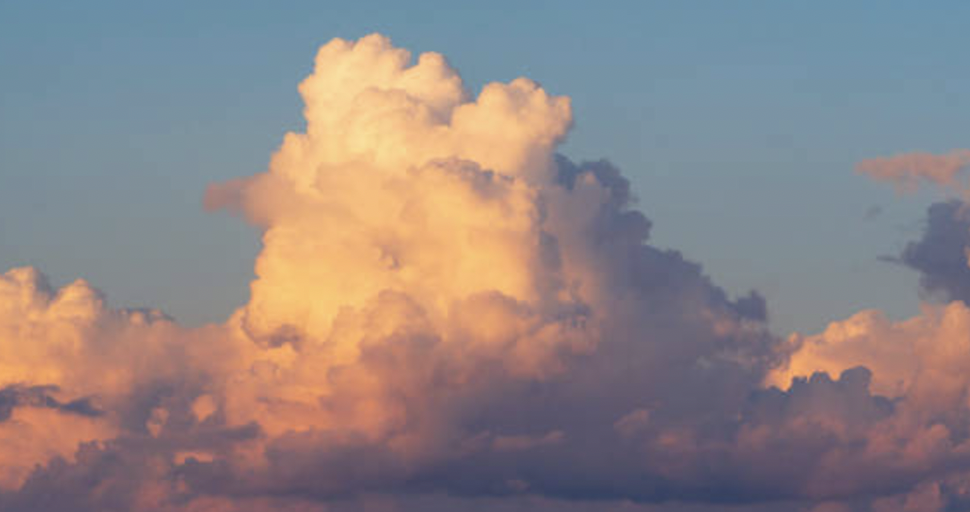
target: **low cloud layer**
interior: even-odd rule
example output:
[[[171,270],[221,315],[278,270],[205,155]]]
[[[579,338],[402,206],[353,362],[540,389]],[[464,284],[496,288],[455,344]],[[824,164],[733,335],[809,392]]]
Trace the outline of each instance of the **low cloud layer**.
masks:
[[[55,291],[34,268],[10,269],[0,280],[0,509],[12,511],[517,510],[859,510],[940,510],[969,502],[970,435],[970,310],[962,303],[929,307],[919,318],[893,323],[876,312],[861,312],[815,336],[775,337],[764,324],[770,309],[758,292],[732,298],[681,253],[650,245],[651,222],[637,210],[628,180],[609,161],[575,162],[554,152],[573,123],[570,102],[525,78],[486,85],[475,98],[441,55],[430,53],[417,58],[376,34],[354,42],[337,39],[320,48],[313,73],[300,84],[307,132],[287,134],[266,172],[209,187],[204,206],[237,214],[263,233],[250,300],[222,324],[186,330],[158,311],[114,309],[83,280]],[[905,180],[911,165],[861,164],[874,176]],[[911,171],[933,180],[950,180],[946,171]]]

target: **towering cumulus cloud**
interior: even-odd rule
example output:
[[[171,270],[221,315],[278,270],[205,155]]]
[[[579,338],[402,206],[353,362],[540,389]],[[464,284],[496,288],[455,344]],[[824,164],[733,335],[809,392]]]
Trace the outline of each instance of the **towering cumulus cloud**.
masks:
[[[526,79],[486,85],[475,98],[440,54],[423,54],[416,60],[378,34],[353,42],[337,39],[320,48],[313,73],[301,83],[307,132],[287,134],[265,173],[209,187],[205,207],[236,213],[261,230],[263,243],[249,300],[223,324],[186,330],[156,311],[110,309],[100,294],[81,281],[54,291],[33,268],[11,269],[0,282],[0,509],[13,511],[524,510],[723,510],[939,510],[960,502],[969,482],[970,313],[961,303],[929,308],[923,317],[897,324],[865,311],[814,336],[774,337],[766,328],[767,305],[756,292],[732,299],[680,253],[648,245],[651,224],[634,206],[628,181],[607,161],[575,163],[554,152],[572,125],[570,103]]]

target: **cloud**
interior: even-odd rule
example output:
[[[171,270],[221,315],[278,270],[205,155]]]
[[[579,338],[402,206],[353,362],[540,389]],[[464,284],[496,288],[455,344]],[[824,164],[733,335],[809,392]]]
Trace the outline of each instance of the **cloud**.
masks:
[[[573,124],[570,102],[525,78],[486,85],[474,98],[442,56],[431,53],[412,58],[381,35],[354,41],[334,40],[320,48],[312,74],[300,84],[307,131],[285,135],[266,172],[209,187],[204,206],[240,215],[263,232],[250,299],[223,324],[185,330],[157,311],[111,309],[101,294],[81,280],[54,291],[36,269],[14,269],[0,278],[0,410],[9,417],[0,422],[0,508],[7,510],[348,510],[559,509],[721,510],[740,503],[750,510],[832,509],[883,504],[929,503],[936,488],[942,500],[959,500],[956,482],[970,467],[964,432],[969,408],[961,396],[966,308],[952,305],[899,325],[865,312],[816,335],[782,340],[767,330],[768,304],[756,291],[732,298],[682,253],[650,244],[651,223],[639,210],[623,173],[607,161],[575,162],[554,152]]]
[[[968,248],[970,248],[970,214],[964,202],[954,200],[935,203],[928,208],[925,228],[920,239],[908,243],[898,257],[888,258],[888,261],[899,263],[917,271],[920,275],[921,288],[928,297],[940,299],[945,301],[960,300],[970,304],[970,264],[968,264]]]
[[[17,268],[0,275],[0,404],[0,487],[15,488],[23,483],[35,466],[57,457],[71,462],[80,443],[108,441],[129,433],[144,435],[153,409],[169,401],[177,403],[206,388],[231,351],[231,341],[221,339],[221,326],[188,331],[178,327],[159,311],[109,309],[102,295],[81,279],[54,291],[44,276],[32,268]]]
[[[10,385],[0,390],[0,422],[9,420],[15,408],[20,407],[29,407],[53,409],[65,413],[94,417],[104,414],[92,402],[91,398],[79,398],[63,403],[54,397],[52,393],[57,391],[57,386],[28,386]]]
[[[918,494],[877,500],[873,510],[943,510],[941,503],[966,503],[966,458],[970,447],[964,433],[970,413],[966,397],[970,359],[970,310],[961,300],[944,305],[925,305],[923,315],[895,323],[876,311],[863,311],[843,321],[831,323],[823,333],[806,337],[794,336],[788,341],[794,350],[788,363],[768,376],[770,382],[783,383],[794,377],[792,389],[811,372],[825,371],[829,376],[863,367],[872,372],[871,390],[891,400],[892,413],[869,427],[867,452],[877,453],[884,450],[901,450],[893,458],[895,464],[908,459],[916,466],[946,468],[937,474],[927,473],[913,492]],[[901,479],[912,468],[897,467]],[[930,501],[938,505],[913,505]]]
[[[942,155],[920,152],[906,153],[888,157],[879,157],[861,161],[856,167],[857,171],[879,181],[893,183],[900,192],[910,192],[916,189],[921,182],[927,182],[962,192],[966,191],[967,185],[960,181],[963,172],[970,163],[970,150],[958,149]]]

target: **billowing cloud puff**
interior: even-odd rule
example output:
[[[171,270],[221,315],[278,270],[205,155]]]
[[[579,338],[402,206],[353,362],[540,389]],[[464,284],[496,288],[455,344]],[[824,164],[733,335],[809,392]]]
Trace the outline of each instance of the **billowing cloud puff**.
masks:
[[[231,340],[218,334],[222,327],[210,327],[189,331],[179,328],[160,312],[151,310],[114,310],[106,307],[102,295],[81,279],[55,291],[35,269],[18,267],[0,276],[0,418],[0,488],[15,488],[24,483],[32,469],[55,458],[72,461],[81,444],[105,442],[125,436],[146,437],[157,436],[160,422],[169,416],[168,403],[176,405],[203,393],[233,352]],[[221,343],[209,342],[225,338]]]
[[[360,307],[384,289],[407,290],[408,296],[434,315],[443,315],[453,300],[487,292],[539,302],[541,293],[562,295],[565,291],[545,289],[542,258],[551,252],[544,246],[537,184],[554,178],[550,152],[571,124],[569,100],[551,96],[528,79],[486,86],[475,102],[467,101],[460,77],[439,54],[423,54],[412,67],[409,52],[392,47],[386,38],[374,35],[353,43],[336,39],[319,50],[315,72],[299,86],[306,105],[307,133],[288,134],[265,174],[212,187],[207,194],[207,205],[241,210],[264,230],[264,248],[256,264],[257,279],[252,286],[252,300],[245,309],[244,326],[253,337],[275,345],[294,336],[324,341],[342,307]]]
[[[920,273],[920,283],[923,290],[928,297],[946,301],[961,300],[970,305],[970,264],[968,264],[968,250],[970,250],[970,211],[963,202],[954,200],[932,204],[928,209],[925,228],[920,239],[907,244],[899,256],[888,258],[888,261],[897,262],[915,270]]]
[[[920,152],[900,154],[890,157],[880,157],[864,160],[857,165],[856,170],[876,180],[892,183],[901,191],[912,191],[923,181],[961,191],[967,191],[967,184],[960,180],[962,173],[970,164],[970,150],[958,149],[942,155]]]
[[[871,372],[870,390],[882,396],[891,412],[880,421],[872,423],[866,436],[867,451],[900,450],[893,459],[895,464],[910,457],[919,466],[940,468],[939,480],[930,477],[915,492],[925,493],[930,487],[938,502],[967,500],[966,484],[953,485],[953,480],[965,482],[967,477],[966,460],[970,446],[966,436],[970,413],[970,309],[962,302],[953,302],[944,306],[926,306],[922,315],[901,322],[893,322],[877,311],[863,311],[843,321],[833,323],[822,333],[811,336],[794,336],[788,341],[793,351],[790,360],[769,375],[769,381],[784,386],[791,381],[792,390],[803,383],[809,374],[815,381],[822,370],[831,376],[856,371]],[[891,508],[887,510],[944,510],[941,505],[937,508]],[[949,476],[942,468],[961,469]],[[939,488],[946,488],[951,496],[939,495]]]
[[[907,323],[895,324],[865,312],[814,336],[781,340],[766,330],[767,304],[756,292],[732,299],[683,254],[649,245],[651,224],[635,207],[628,181],[607,161],[576,163],[554,153],[572,123],[570,104],[526,79],[488,85],[474,98],[440,54],[411,55],[376,34],[354,42],[337,39],[320,48],[313,73],[301,84],[307,132],[287,134],[265,173],[209,187],[205,207],[236,212],[261,230],[263,241],[249,300],[223,324],[185,330],[158,312],[110,309],[101,295],[81,281],[55,291],[33,269],[14,269],[0,281],[0,476],[0,510],[530,510],[720,510],[739,502],[751,510],[843,510],[932,506],[960,502],[959,488],[970,468],[964,357],[970,314],[961,304],[933,310]]]

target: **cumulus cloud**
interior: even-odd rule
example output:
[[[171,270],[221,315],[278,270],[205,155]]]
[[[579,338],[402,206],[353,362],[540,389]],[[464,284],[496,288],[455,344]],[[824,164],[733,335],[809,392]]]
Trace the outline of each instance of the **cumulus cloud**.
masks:
[[[922,290],[927,297],[945,300],[967,300],[970,296],[970,266],[967,261],[970,250],[970,215],[965,202],[970,189],[965,172],[970,164],[970,150],[958,149],[941,155],[919,152],[901,154],[889,157],[880,157],[863,160],[857,164],[856,170],[876,180],[893,183],[900,192],[914,191],[921,182],[936,184],[941,190],[957,192],[960,197],[936,203],[929,207],[924,231],[921,239],[909,243],[899,256],[883,258],[888,261],[900,263],[919,272]]]
[[[943,510],[945,504],[967,503],[966,489],[968,444],[966,427],[970,418],[967,396],[970,383],[967,376],[970,362],[970,311],[963,302],[957,301],[946,305],[926,306],[922,315],[895,323],[876,311],[863,311],[843,321],[833,322],[824,332],[811,336],[793,336],[789,341],[793,355],[787,363],[770,374],[768,381],[779,384],[792,381],[792,391],[812,372],[824,372],[831,375],[864,369],[871,374],[870,390],[883,396],[892,411],[882,419],[872,423],[866,436],[867,452],[898,450],[892,462],[904,467],[906,458],[917,466],[942,468],[937,474],[923,474],[923,480],[908,493],[876,500],[872,510]],[[899,479],[910,469],[897,466]]]
[[[876,180],[893,183],[900,192],[912,192],[923,182],[935,184],[944,191],[957,192],[960,197],[936,203],[929,207],[924,231],[920,239],[909,243],[899,255],[882,258],[888,261],[902,264],[919,272],[922,290],[927,297],[945,300],[967,300],[970,296],[970,266],[967,261],[970,250],[970,215],[965,202],[970,189],[965,172],[970,164],[970,150],[959,149],[941,155],[919,152],[901,154],[889,157],[880,157],[863,160],[857,164],[856,170]]]
[[[153,409],[161,410],[167,402],[177,403],[204,389],[231,352],[231,340],[216,343],[221,326],[188,331],[178,327],[159,311],[109,309],[102,295],[81,279],[55,291],[42,274],[31,268],[17,268],[0,275],[0,402],[0,487],[13,488],[23,484],[34,467],[56,458],[72,462],[80,444],[113,440],[122,435],[146,435]]]
[[[307,131],[287,134],[266,172],[209,187],[204,206],[237,214],[261,230],[264,245],[256,261],[250,299],[223,324],[185,330],[157,311],[114,309],[83,280],[55,290],[32,268],[13,269],[0,280],[0,508],[4,510],[528,510],[722,510],[741,503],[748,510],[828,510],[958,503],[960,480],[970,470],[964,348],[970,312],[955,304],[899,325],[865,312],[814,336],[775,337],[765,326],[769,306],[756,291],[732,298],[681,253],[649,244],[651,222],[638,210],[628,182],[609,161],[575,162],[554,152],[572,125],[570,102],[525,78],[487,85],[474,97],[440,54],[412,56],[378,34],[355,41],[335,40],[320,48],[312,74],[300,84]]]
[[[968,250],[970,250],[970,212],[964,202],[955,200],[933,204],[928,209],[924,229],[920,239],[908,243],[899,255],[887,260],[907,266],[920,274],[921,287],[927,297],[945,301],[960,300],[970,304],[970,264],[968,264]]]

